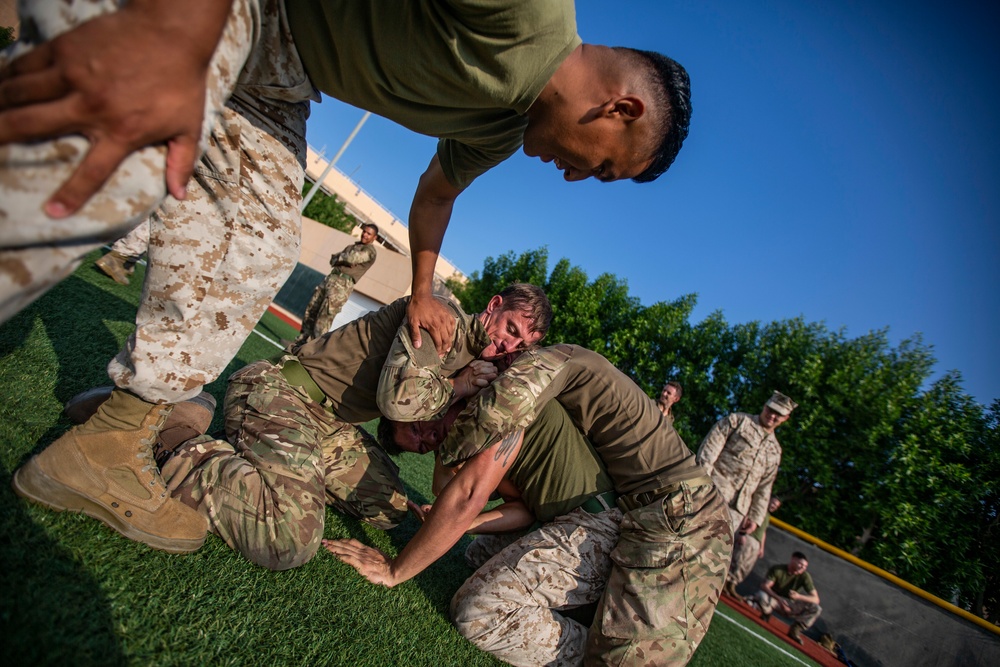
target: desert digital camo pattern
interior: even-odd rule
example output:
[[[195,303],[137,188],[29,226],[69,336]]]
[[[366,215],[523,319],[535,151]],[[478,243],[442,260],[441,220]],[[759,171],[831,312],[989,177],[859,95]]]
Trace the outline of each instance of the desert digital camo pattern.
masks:
[[[599,604],[589,635],[586,653],[586,665],[640,666],[686,665],[706,633],[718,602],[730,562],[733,541],[726,506],[712,484],[694,485],[682,482],[679,489],[655,502],[627,513],[621,522],[621,538],[611,556],[613,564],[604,597]]]
[[[718,421],[711,429],[702,442],[697,453],[697,461],[713,479],[730,507],[734,531],[738,529],[743,517],[748,517],[759,526],[766,515],[773,483],[777,475],[781,459],[781,448],[774,434],[766,432],[759,424],[759,416],[742,413],[733,413]]]
[[[730,566],[729,579],[735,585],[741,583],[750,573],[759,558],[760,548],[760,543],[752,534],[745,534],[743,544],[736,543],[733,550],[732,562]]]
[[[326,504],[384,530],[398,524],[406,514],[406,495],[396,466],[363,430],[342,420],[309,397],[303,389],[289,385],[277,366],[261,360],[231,375],[224,405],[226,441],[207,436],[196,437],[178,449],[163,467],[163,477],[174,496],[205,515],[211,531],[252,562],[272,570],[290,569],[306,562],[317,552],[323,533]]]
[[[618,539],[622,512],[616,508],[595,515],[578,508],[547,523],[501,550],[474,573],[455,594],[451,604],[452,618],[459,632],[482,649],[515,666],[556,665],[582,665],[588,629],[576,620],[563,615],[564,611],[597,602],[602,596],[612,565],[611,554]]]
[[[334,320],[348,300],[357,280],[361,278],[374,262],[376,258],[375,248],[370,244],[355,243],[338,253],[331,256],[330,263],[334,270],[326,276],[314,290],[303,315],[300,334],[292,345],[299,345],[330,331]]]
[[[386,418],[396,421],[432,420],[441,417],[451,403],[454,392],[449,376],[460,370],[481,354],[491,341],[478,318],[464,313],[458,305],[449,300],[441,300],[452,312],[455,318],[455,328],[450,351],[442,358],[438,356],[433,346],[425,344],[422,348],[413,348],[407,320],[403,321],[388,353],[380,375],[377,397],[378,408]],[[425,333],[424,340],[430,339]]]
[[[291,271],[298,256],[300,229],[299,203],[305,154],[305,121],[313,91],[296,53],[279,0],[236,0],[210,65],[201,148],[204,152],[183,202],[164,197],[164,148],[151,147],[133,153],[95,197],[81,211],[68,219],[52,220],[42,213],[42,204],[71,173],[88,148],[80,136],[0,148],[0,319],[8,318],[72,271],[85,253],[128,232],[164,202],[150,222],[149,265],[135,333],[108,368],[114,382],[151,402],[177,402],[191,398],[224,370]],[[20,5],[22,26],[39,25],[38,36],[26,28],[23,39],[46,40],[97,15],[117,10],[119,3],[112,0],[42,0]],[[22,52],[29,46],[16,45],[12,52]]]

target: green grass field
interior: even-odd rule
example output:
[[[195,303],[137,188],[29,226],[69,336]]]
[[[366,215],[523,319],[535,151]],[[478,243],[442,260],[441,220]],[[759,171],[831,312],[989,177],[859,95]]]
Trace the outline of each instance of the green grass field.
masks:
[[[143,269],[138,267],[130,287],[118,286],[92,268],[94,253],[75,274],[0,329],[0,588],[0,650],[6,665],[356,665],[377,667],[393,665],[502,665],[468,644],[451,627],[446,614],[451,595],[471,572],[461,557],[465,540],[425,573],[393,590],[373,586],[324,551],[303,567],[284,572],[268,572],[248,563],[211,534],[202,550],[186,556],[169,555],[130,541],[84,515],[53,512],[20,500],[8,484],[14,468],[70,428],[61,407],[76,392],[108,382],[104,367],[132,329]],[[717,617],[691,664],[701,667],[815,664],[798,655],[791,656],[747,632],[755,627],[727,608],[720,609],[731,621]],[[394,531],[380,532],[328,510],[326,537],[354,537],[392,553],[398,552],[419,526],[412,517]],[[276,357],[281,352],[267,340],[293,337],[294,329],[267,314],[222,378],[208,387],[221,403],[228,373],[256,359]],[[429,501],[431,460],[407,454],[399,461],[412,498]]]

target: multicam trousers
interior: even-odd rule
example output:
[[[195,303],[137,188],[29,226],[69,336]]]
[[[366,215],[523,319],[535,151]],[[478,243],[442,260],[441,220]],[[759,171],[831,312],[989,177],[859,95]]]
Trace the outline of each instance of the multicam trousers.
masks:
[[[210,67],[201,157],[184,202],[164,197],[165,148],[149,147],[133,153],[81,211],[67,219],[53,220],[43,214],[41,205],[73,171],[87,149],[87,141],[76,135],[48,142],[0,146],[0,321],[6,320],[74,270],[87,252],[128,232],[164,202],[152,220],[148,267],[135,333],[108,368],[114,382],[152,402],[178,402],[192,397],[223,371],[292,270],[298,256],[301,220],[298,212],[305,155],[305,122],[313,92],[292,42],[281,0],[236,0]],[[118,10],[119,0],[35,0],[19,3],[21,26],[37,26],[38,39],[50,39],[95,16]],[[21,42],[0,56],[0,65],[31,47]]]
[[[455,594],[451,604],[452,618],[459,632],[482,649],[515,666],[556,665],[577,665],[582,664],[588,628],[559,612],[593,603],[600,599],[611,570],[611,553],[618,538],[622,513],[616,508],[595,515],[578,508],[545,524],[502,550],[478,569]]]
[[[384,530],[395,526],[406,516],[406,495],[395,464],[365,431],[340,419],[326,407],[312,400],[302,388],[289,385],[279,367],[262,360],[239,370],[230,377],[224,405],[226,441],[205,435],[191,440],[178,449],[163,467],[162,475],[173,495],[206,516],[212,532],[257,565],[274,570],[290,569],[306,562],[318,551],[323,534],[326,504]]]
[[[696,485],[684,483],[679,489],[648,505],[628,512],[621,523],[621,538],[611,556],[613,563],[611,574],[588,638],[585,661],[586,665],[683,665],[688,662],[707,630],[720,596],[730,562],[733,540],[727,507],[713,484]]]
[[[355,286],[354,279],[338,272],[334,272],[327,275],[324,279],[315,289],[308,304],[303,316],[300,335],[296,340],[296,344],[305,342],[323,335],[331,330],[333,322],[349,298]]]

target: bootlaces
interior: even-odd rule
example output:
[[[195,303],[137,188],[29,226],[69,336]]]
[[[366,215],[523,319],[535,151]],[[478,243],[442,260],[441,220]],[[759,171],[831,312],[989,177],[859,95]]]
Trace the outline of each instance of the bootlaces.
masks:
[[[159,419],[147,427],[150,432],[150,436],[139,440],[140,446],[136,457],[144,462],[140,472],[145,473],[149,472],[152,476],[149,482],[149,486],[154,487],[158,485],[163,488],[160,494],[161,498],[167,496],[167,488],[161,476],[160,471],[153,454],[153,447],[157,440],[160,431],[170,413],[170,409],[163,409],[170,406],[156,407],[159,412]]]

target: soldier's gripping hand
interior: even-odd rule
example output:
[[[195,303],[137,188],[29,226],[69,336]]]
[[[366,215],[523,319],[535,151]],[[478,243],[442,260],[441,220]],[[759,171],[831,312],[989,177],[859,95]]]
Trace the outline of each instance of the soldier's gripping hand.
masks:
[[[454,392],[453,402],[462,399],[471,397],[490,384],[498,376],[497,368],[493,363],[482,360],[473,360],[455,376],[452,381]]]
[[[56,219],[76,212],[99,189],[128,155],[144,146],[167,145],[166,185],[172,196],[182,199],[196,160],[204,110],[207,69],[233,0],[134,0],[116,12],[94,18],[40,45],[12,62],[0,72],[0,144],[50,139],[71,134],[83,135],[90,141],[90,149],[75,171],[44,206],[47,214]]]

